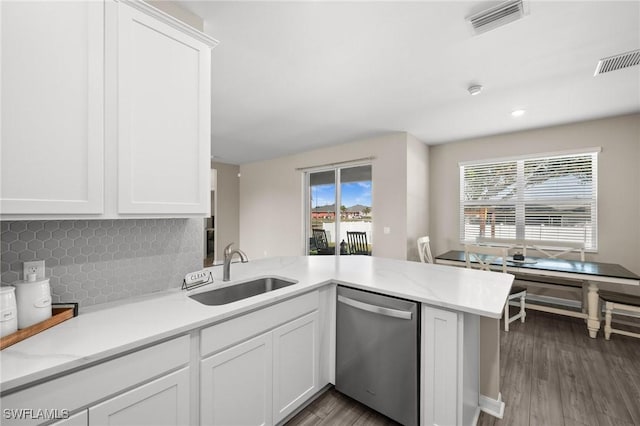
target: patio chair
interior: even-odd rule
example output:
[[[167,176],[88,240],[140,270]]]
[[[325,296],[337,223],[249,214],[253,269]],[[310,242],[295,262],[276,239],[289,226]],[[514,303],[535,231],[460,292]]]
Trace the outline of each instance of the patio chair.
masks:
[[[312,230],[313,238],[315,242],[316,251],[318,255],[330,255],[335,254],[335,247],[329,247],[328,240],[324,229],[320,229],[314,228]]]
[[[351,231],[347,231],[347,242],[348,246],[349,254],[356,255],[370,255],[366,233],[365,232]]]

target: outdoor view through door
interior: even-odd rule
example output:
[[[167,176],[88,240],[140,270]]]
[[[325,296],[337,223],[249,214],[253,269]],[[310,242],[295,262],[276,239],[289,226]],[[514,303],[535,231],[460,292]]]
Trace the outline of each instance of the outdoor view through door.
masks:
[[[373,212],[371,207],[372,189],[372,165],[360,165],[312,172],[308,172],[306,177],[307,187],[307,222],[306,229],[307,253],[311,255],[348,255],[352,254],[371,255],[372,249],[372,222]]]

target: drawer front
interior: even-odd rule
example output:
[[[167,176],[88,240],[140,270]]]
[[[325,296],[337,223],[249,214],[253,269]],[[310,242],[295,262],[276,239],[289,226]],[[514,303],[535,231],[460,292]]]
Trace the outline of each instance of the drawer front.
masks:
[[[318,309],[319,303],[319,294],[317,290],[290,300],[275,304],[251,313],[209,327],[201,331],[201,349],[199,354],[203,357],[255,336],[308,313]]]
[[[43,409],[58,410],[65,409],[71,411],[103,399],[189,363],[190,336],[186,335],[97,365],[80,371],[45,382],[2,397],[2,405],[4,409]],[[18,424],[23,426],[41,423],[42,419],[13,419],[3,419],[2,425]]]

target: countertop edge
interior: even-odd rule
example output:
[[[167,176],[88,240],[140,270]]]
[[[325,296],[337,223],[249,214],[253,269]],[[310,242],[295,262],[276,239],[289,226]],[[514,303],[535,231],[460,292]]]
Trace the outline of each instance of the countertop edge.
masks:
[[[287,300],[316,290],[333,283],[327,280],[283,294],[276,295],[269,299],[257,301],[253,304],[239,307],[235,310],[215,315],[209,318],[181,326],[161,333],[153,334],[133,342],[111,348],[87,357],[79,358],[17,378],[6,381],[0,383],[0,397],[20,390],[27,387],[87,368],[118,357],[167,341],[234,318]],[[0,352],[0,362],[2,359],[2,352]]]
[[[365,259],[348,261],[349,269],[347,274],[341,273],[337,263],[332,263],[326,259],[314,260],[299,260],[305,257],[292,258],[272,258],[271,264],[262,258],[242,276],[228,285],[241,282],[249,276],[299,274],[298,284],[258,296],[248,303],[244,300],[228,309],[212,311],[187,298],[191,294],[212,289],[203,287],[190,291],[167,291],[147,300],[137,301],[125,301],[121,304],[90,310],[90,314],[97,312],[98,319],[105,319],[108,314],[131,315],[138,303],[153,303],[160,305],[148,309],[155,315],[171,303],[183,304],[177,308],[196,310],[198,320],[185,320],[174,328],[166,325],[148,334],[139,330],[134,332],[129,340],[124,337],[112,346],[94,344],[95,351],[87,350],[77,351],[80,355],[70,355],[68,360],[57,363],[57,353],[42,355],[47,352],[41,349],[52,343],[52,335],[45,339],[42,345],[35,344],[27,346],[24,351],[21,342],[0,352],[0,360],[9,355],[17,369],[32,370],[0,382],[0,396],[8,395],[30,386],[87,368],[100,363],[201,329],[318,289],[333,284],[346,286],[412,300],[439,308],[497,319],[501,318],[502,306],[498,309],[499,301],[504,295],[503,305],[514,277],[507,279],[504,274],[496,274],[495,287],[499,293],[492,304],[496,306],[495,311],[476,308],[481,304],[468,302],[457,304],[448,302],[430,290],[429,279],[442,280],[441,275],[456,277],[462,282],[467,273],[448,270],[430,269],[435,277],[430,277],[427,269],[416,262],[386,259],[377,260]],[[35,359],[39,356],[51,358],[46,364],[56,364],[43,367],[26,367],[15,360],[21,357]],[[375,274],[374,283],[368,285],[366,276],[352,268],[363,265],[373,268]],[[69,333],[75,330],[73,321],[83,317],[82,312],[80,316],[65,322],[67,329],[60,329],[62,333]],[[415,289],[416,267],[419,274],[426,273],[426,278],[421,276],[420,287]],[[309,270],[317,266],[316,262],[325,270],[312,274]],[[261,259],[264,266],[264,273],[257,274]],[[87,333],[87,324],[82,323],[80,333]],[[89,325],[96,322],[96,317],[86,321]],[[7,367],[3,361],[0,373]],[[405,284],[396,284],[404,279]],[[177,317],[166,320],[181,320]],[[144,321],[138,328],[144,328]],[[386,286],[380,282],[390,282]],[[463,267],[454,270],[464,271]],[[442,266],[431,265],[438,269]]]

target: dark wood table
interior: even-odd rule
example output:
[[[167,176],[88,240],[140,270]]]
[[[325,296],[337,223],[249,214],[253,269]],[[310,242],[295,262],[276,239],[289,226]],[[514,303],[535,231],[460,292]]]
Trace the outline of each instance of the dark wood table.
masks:
[[[600,327],[600,317],[598,311],[598,283],[610,283],[627,285],[640,286],[640,277],[622,266],[617,264],[563,259],[531,257],[527,256],[524,262],[511,261],[507,258],[507,271],[524,277],[529,276],[544,276],[574,280],[584,287],[586,286],[588,306],[587,311],[587,326],[591,337],[595,338]],[[461,250],[452,250],[435,257],[435,263],[457,266],[465,266],[465,252]],[[499,270],[502,265],[502,259],[498,258],[493,262]]]

